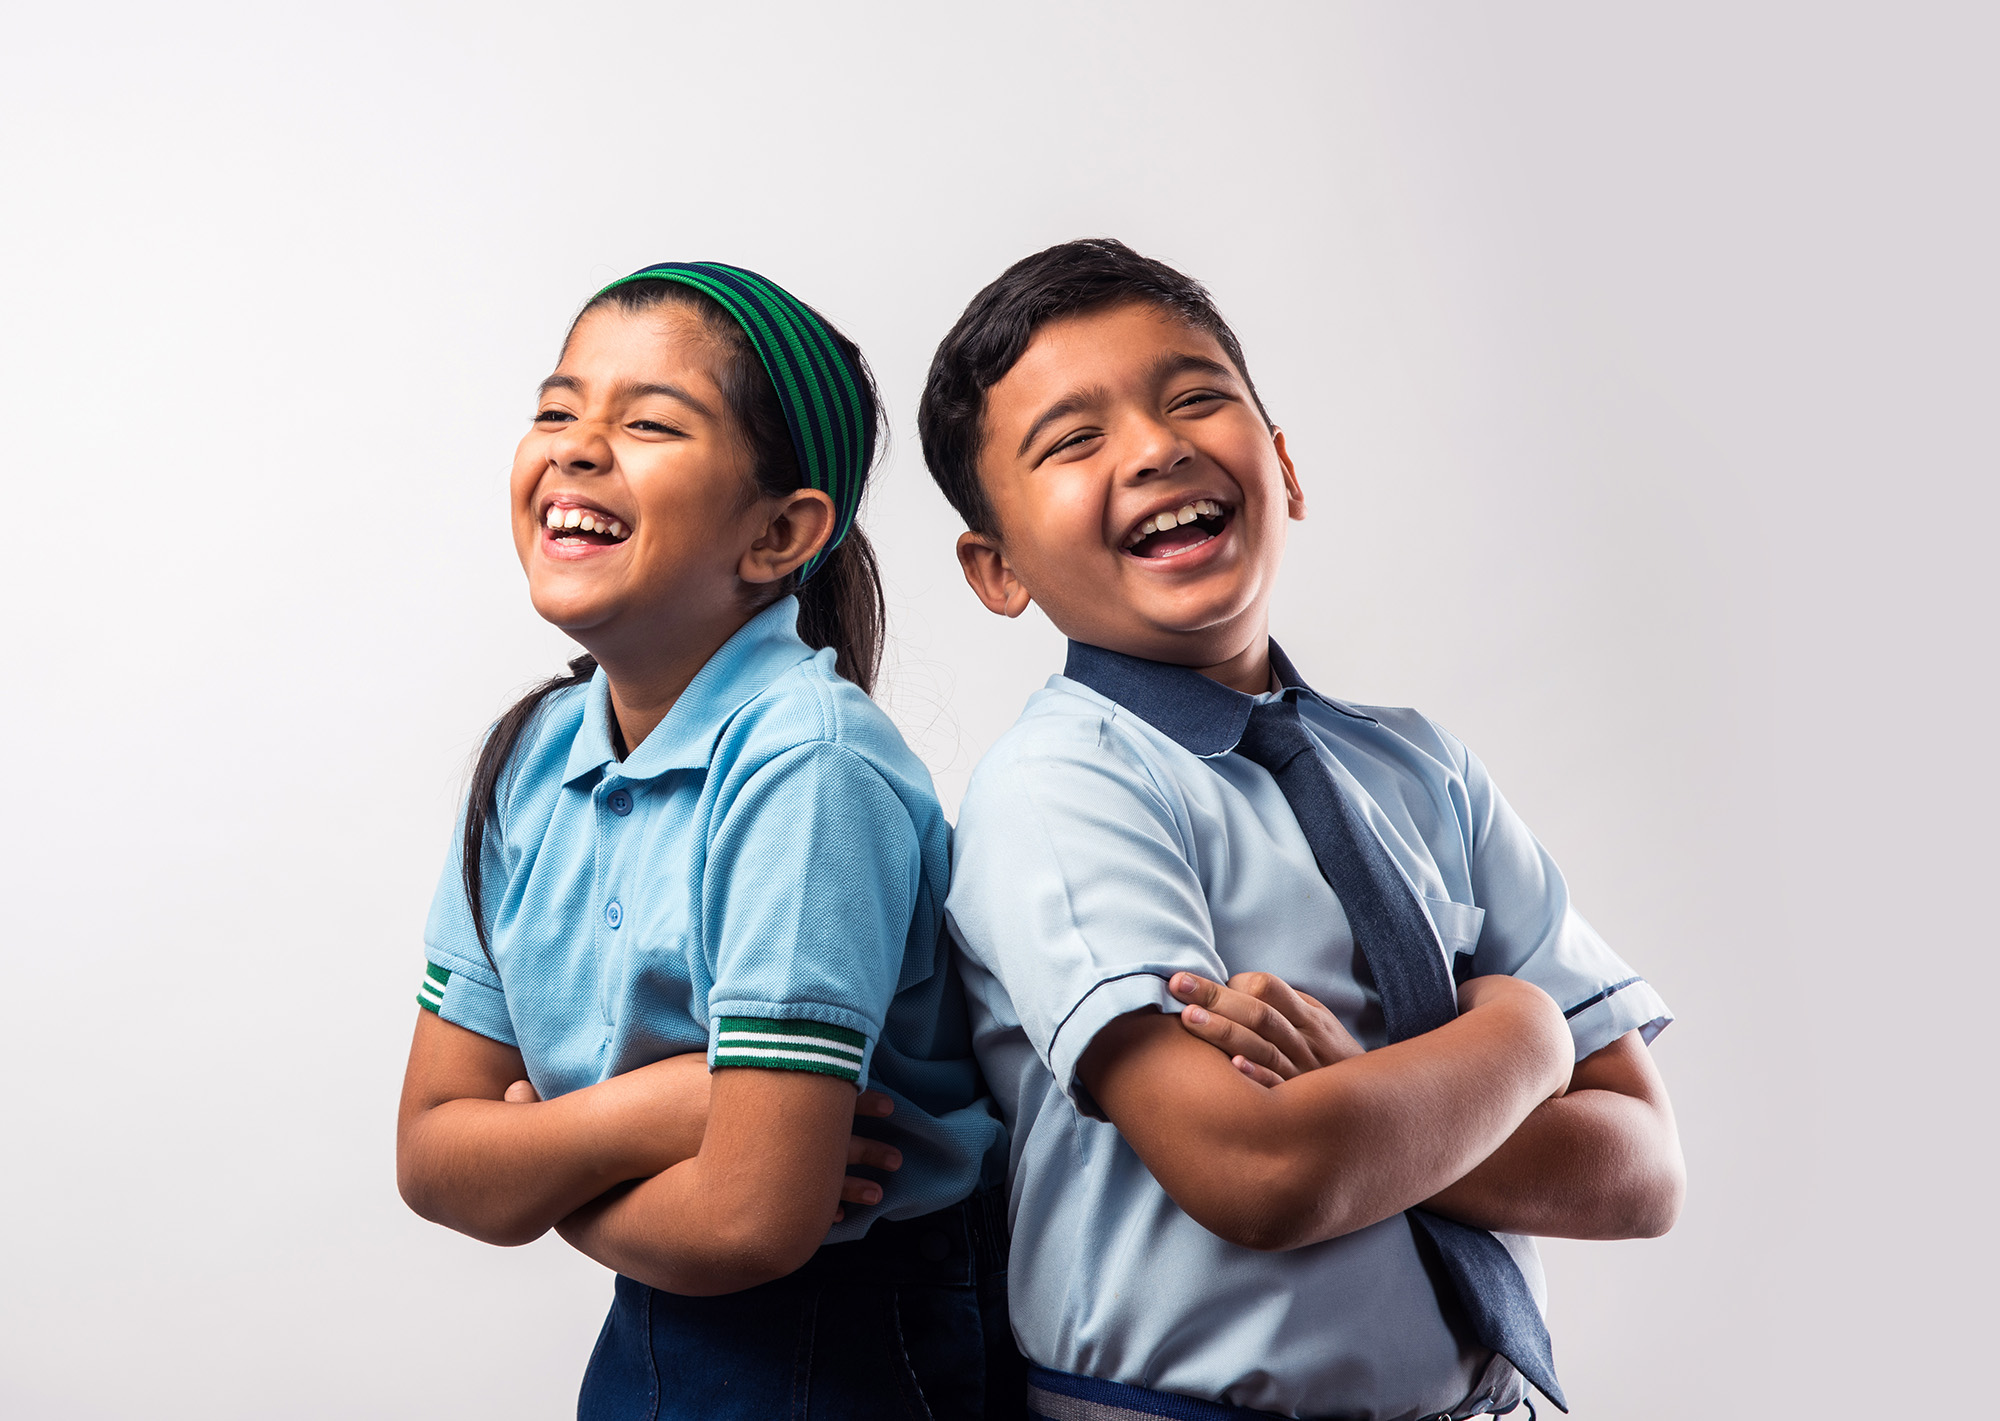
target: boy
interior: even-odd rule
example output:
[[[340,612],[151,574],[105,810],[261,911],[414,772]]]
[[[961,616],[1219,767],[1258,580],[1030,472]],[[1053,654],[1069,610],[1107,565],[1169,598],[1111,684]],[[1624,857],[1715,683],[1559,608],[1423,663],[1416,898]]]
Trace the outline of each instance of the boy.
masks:
[[[1562,877],[1462,744],[1414,711],[1350,706],[1315,693],[1268,636],[1268,607],[1290,520],[1304,517],[1305,498],[1280,432],[1263,412],[1236,340],[1198,283],[1111,240],[1059,245],[1016,264],[974,299],[935,355],[919,415],[925,460],[968,526],[957,547],[967,581],[989,610],[1015,617],[1033,600],[1071,640],[1068,662],[979,765],[962,806],[946,913],[965,955],[978,1054],[1012,1131],[1010,1288],[1015,1332],[1034,1365],[1030,1412],[1061,1421],[1141,1417],[1459,1418],[1514,1410],[1529,1379],[1562,1405],[1541,1317],[1542,1274],[1529,1234],[1608,1238],[1664,1233],[1678,1213],[1684,1178],[1670,1105],[1644,1044],[1672,1019],[1664,1003],[1569,907]]]

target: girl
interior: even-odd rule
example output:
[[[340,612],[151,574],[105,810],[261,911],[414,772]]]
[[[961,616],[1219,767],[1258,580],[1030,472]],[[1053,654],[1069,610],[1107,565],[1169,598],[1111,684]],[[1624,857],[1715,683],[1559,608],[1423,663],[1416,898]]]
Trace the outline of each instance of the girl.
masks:
[[[516,1245],[551,1229],[619,1274],[613,1305],[583,1381],[582,1418],[1018,1416],[1023,1386],[1004,1315],[1004,1132],[973,1066],[960,986],[940,930],[948,833],[926,772],[867,694],[881,655],[883,604],[873,556],[854,519],[877,441],[877,399],[858,348],[786,292],[750,271],[703,262],[649,267],[599,292],[575,320],[512,469],[513,530],[535,609],[589,651],[506,713],[485,743],[425,935],[428,964],[398,1122],[398,1185],[417,1213],[483,1240]]]

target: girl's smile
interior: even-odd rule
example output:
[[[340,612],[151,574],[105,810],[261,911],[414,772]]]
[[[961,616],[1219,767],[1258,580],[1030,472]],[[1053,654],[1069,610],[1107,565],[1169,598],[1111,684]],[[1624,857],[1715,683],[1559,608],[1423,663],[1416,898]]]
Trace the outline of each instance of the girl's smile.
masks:
[[[512,479],[516,542],[536,610],[601,656],[677,642],[741,624],[745,611],[738,561],[766,518],[750,478],[750,457],[712,370],[719,346],[693,313],[674,308],[639,311],[606,306],[580,319],[553,374],[545,381],[533,425],[518,448]]]

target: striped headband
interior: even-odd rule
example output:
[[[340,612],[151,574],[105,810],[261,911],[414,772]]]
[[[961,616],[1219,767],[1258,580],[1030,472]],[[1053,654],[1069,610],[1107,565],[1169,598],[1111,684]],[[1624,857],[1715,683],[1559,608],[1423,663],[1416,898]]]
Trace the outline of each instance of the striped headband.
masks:
[[[683,263],[665,262],[644,268],[605,286],[598,295],[633,282],[655,280],[684,284],[714,299],[743,329],[774,385],[785,416],[805,486],[828,494],[837,514],[833,533],[823,548],[799,569],[799,586],[811,578],[850,531],[857,514],[867,471],[871,430],[865,414],[859,373],[850,366],[822,321],[807,307],[770,280],[745,269],[714,262]]]

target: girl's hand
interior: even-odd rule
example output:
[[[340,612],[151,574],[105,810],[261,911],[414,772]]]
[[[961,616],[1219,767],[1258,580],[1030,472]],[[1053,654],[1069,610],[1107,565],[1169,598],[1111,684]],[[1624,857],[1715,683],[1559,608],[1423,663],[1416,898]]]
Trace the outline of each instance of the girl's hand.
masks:
[[[1362,1048],[1329,1009],[1315,998],[1268,973],[1238,973],[1225,986],[1192,973],[1179,972],[1170,979],[1169,991],[1186,1005],[1180,1015],[1181,1025],[1190,1033],[1228,1054],[1237,1070],[1256,1083],[1270,1087],[1309,1071],[1363,1054]]]
[[[903,1160],[900,1150],[889,1144],[857,1134],[850,1137],[847,1155],[847,1165],[864,1165],[887,1172],[899,1170]],[[882,1187],[871,1180],[847,1175],[843,1179],[840,1197],[843,1202],[871,1205],[882,1199]],[[877,1119],[886,1118],[893,1113],[893,1099],[879,1092],[869,1091],[858,1094],[855,1104],[855,1116]],[[540,1097],[530,1082],[522,1078],[509,1085],[502,1098],[509,1103],[539,1103]],[[836,1208],[834,1222],[844,1219],[844,1210]]]

